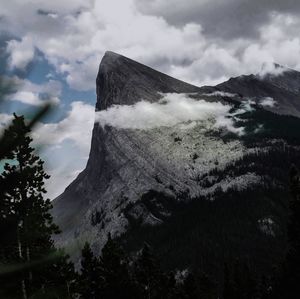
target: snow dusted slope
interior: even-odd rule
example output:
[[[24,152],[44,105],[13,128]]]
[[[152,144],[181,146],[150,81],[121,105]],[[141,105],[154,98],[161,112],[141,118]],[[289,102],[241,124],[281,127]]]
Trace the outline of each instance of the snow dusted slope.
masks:
[[[62,233],[56,240],[58,244],[64,246],[75,256],[85,241],[90,241],[95,251],[99,251],[106,239],[107,233],[111,232],[114,237],[121,236],[132,229],[131,218],[138,219],[141,226],[147,225],[161,227],[173,213],[166,202],[153,197],[148,200],[155,203],[155,210],[140,200],[154,190],[174,202],[194,198],[218,199],[220,192],[242,191],[269,181],[280,182],[280,178],[272,178],[272,173],[257,168],[255,161],[279,144],[284,144],[285,149],[291,147],[273,123],[279,124],[280,128],[282,122],[295,128],[294,122],[298,124],[297,119],[282,119],[265,110],[274,108],[270,98],[279,87],[274,85],[272,91],[260,93],[257,101],[253,100],[255,94],[250,94],[251,87],[244,87],[248,81],[243,83],[243,89],[240,84],[227,82],[217,87],[207,87],[199,88],[175,79],[115,53],[107,52],[102,60],[97,79],[96,123],[94,127],[90,154],[86,169],[75,180],[54,202],[53,214],[55,222],[61,227]],[[293,104],[293,108],[288,108],[285,97],[281,102],[283,113],[297,115],[298,108]],[[263,232],[259,220],[270,216],[271,209],[258,214],[257,233]],[[282,98],[276,98],[278,111],[278,101]],[[298,145],[292,144],[293,150]],[[244,97],[242,91],[247,91]]]

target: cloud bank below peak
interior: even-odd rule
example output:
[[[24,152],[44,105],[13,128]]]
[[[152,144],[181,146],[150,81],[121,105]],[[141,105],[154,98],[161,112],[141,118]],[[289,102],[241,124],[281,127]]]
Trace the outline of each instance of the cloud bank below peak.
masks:
[[[97,112],[95,120],[103,127],[107,125],[120,129],[133,129],[148,130],[160,127],[171,127],[179,124],[191,122],[204,122],[211,121],[215,124],[212,126],[216,129],[224,128],[228,131],[239,135],[243,134],[243,128],[236,128],[229,112],[232,107],[218,102],[208,102],[204,100],[197,100],[193,99],[187,94],[168,93],[163,95],[163,96],[157,103],[150,103],[143,100],[133,105],[115,105],[105,110]]]

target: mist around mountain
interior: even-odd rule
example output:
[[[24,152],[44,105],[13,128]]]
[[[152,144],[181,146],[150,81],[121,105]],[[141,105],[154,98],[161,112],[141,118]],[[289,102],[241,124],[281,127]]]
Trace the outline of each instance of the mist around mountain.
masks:
[[[20,174],[14,165],[6,167],[6,172],[1,175],[1,220],[12,232],[1,252],[1,266],[10,266],[12,262],[19,266],[7,276],[0,273],[0,281],[13,281],[7,291],[14,298],[38,298],[42,296],[69,298],[235,298],[297,298],[299,273],[299,175],[297,170],[300,166],[300,73],[277,65],[268,66],[258,74],[236,77],[216,86],[197,87],[175,79],[113,52],[107,52],[101,62],[96,82],[97,96],[95,119],[88,165],[53,203],[53,209],[47,200],[47,207],[42,205],[43,181],[47,176],[37,158],[30,158],[29,139],[23,140],[29,171],[20,177],[30,192],[23,193],[15,181],[6,181]],[[10,149],[23,164],[19,143],[12,146],[2,158],[11,157]],[[40,266],[43,259],[48,259],[49,271]],[[34,246],[39,238],[45,242],[41,249]],[[33,263],[28,253],[29,247],[36,255]],[[36,178],[31,168],[42,173],[40,180]],[[54,279],[55,269],[61,273],[61,279]],[[19,131],[20,136],[27,136],[29,130]],[[20,213],[24,204],[29,213]],[[15,135],[6,133],[10,141]],[[66,252],[60,252],[57,248],[64,248]]]

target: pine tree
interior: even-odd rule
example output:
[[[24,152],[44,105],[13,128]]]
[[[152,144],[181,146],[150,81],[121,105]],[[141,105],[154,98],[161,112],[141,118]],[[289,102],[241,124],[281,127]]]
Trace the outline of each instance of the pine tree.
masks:
[[[138,285],[140,289],[140,293],[142,294],[142,298],[162,298],[166,295],[167,291],[167,285],[168,281],[166,276],[162,271],[148,244],[144,244],[142,251],[136,263],[135,270],[135,274]]]
[[[74,264],[70,260],[69,255],[65,254],[64,250],[60,249],[55,251],[55,262],[48,265],[49,266],[47,276],[48,282],[48,290],[50,282],[52,284],[53,294],[55,295],[54,298],[66,298],[70,299],[74,297],[75,289],[75,284],[77,277],[74,268]]]
[[[125,299],[136,298],[135,289],[129,273],[127,260],[125,257],[124,253],[115,241],[112,239],[109,233],[108,239],[105,245],[102,250],[100,260],[100,276],[103,277],[104,282],[103,293],[103,298],[107,299],[112,298],[123,298]]]
[[[248,263],[246,262],[244,262],[241,269],[242,271],[244,283],[243,281],[243,297],[247,299],[255,299],[259,298],[260,294],[259,285],[259,281],[257,280],[256,273],[253,269],[250,269],[250,267]]]
[[[263,299],[267,299],[271,298],[271,291],[272,289],[271,284],[272,286],[270,279],[264,275],[263,275],[260,281],[259,286],[259,294],[258,298]]]
[[[286,258],[287,266],[290,277],[291,294],[291,298],[299,297],[300,291],[300,237],[300,176],[298,170],[294,169],[295,171],[291,170],[290,181],[291,182],[292,198],[290,202],[290,206],[291,214],[289,223],[288,228],[289,250]]]
[[[227,263],[225,263],[224,268],[224,278],[223,295],[223,299],[229,299],[234,298],[235,291],[235,287],[232,279],[231,272]]]
[[[199,285],[195,276],[194,273],[191,272],[190,271],[184,281],[183,289],[184,293],[184,298],[189,299],[201,299],[201,294],[199,289]]]
[[[14,297],[26,299],[39,292],[46,293],[47,286],[53,284],[50,278],[49,272],[52,266],[60,264],[64,264],[63,269],[67,264],[62,262],[61,256],[56,250],[51,239],[51,235],[59,232],[58,227],[53,224],[50,210],[52,207],[50,200],[44,200],[43,196],[46,192],[44,185],[44,181],[49,178],[43,168],[43,162],[39,157],[34,154],[34,150],[30,145],[32,141],[31,137],[29,136],[30,130],[26,124],[23,116],[14,115],[14,119],[11,126],[5,132],[2,141],[14,145],[9,151],[5,151],[4,158],[8,159],[4,166],[4,170],[0,177],[0,223],[4,241],[1,249],[0,262],[2,266],[6,269],[6,276],[2,275],[0,279],[3,281],[10,281],[10,284],[3,284],[1,291],[5,294],[9,294],[9,299]],[[60,276],[62,272],[56,273],[56,277]]]
[[[260,294],[259,285],[256,279],[255,273],[250,268],[247,262],[243,261],[236,260],[235,262],[231,263],[230,268],[226,262],[224,269],[224,274],[223,297],[225,299],[254,299],[259,298]]]
[[[103,288],[103,279],[100,275],[99,266],[99,261],[94,255],[88,242],[86,242],[82,250],[81,257],[81,272],[78,278],[76,285],[76,290],[79,295],[81,299],[95,299],[100,298],[101,289]]]
[[[293,166],[290,172],[290,180],[292,197],[290,201],[290,214],[288,226],[288,249],[284,263],[282,269],[282,271],[273,291],[272,296],[274,298],[279,298],[294,299],[299,298],[300,290],[300,222],[300,178],[298,170]]]
[[[212,299],[216,299],[218,297],[217,294],[217,287],[216,285],[207,274],[203,274],[199,276],[198,282],[199,288],[200,298]]]
[[[164,290],[161,294],[163,299],[164,298],[169,299],[186,298],[184,296],[183,284],[180,282],[176,281],[175,276],[173,272],[171,272],[167,274],[164,274],[163,279],[164,277],[164,281],[166,281],[165,286],[163,289]]]

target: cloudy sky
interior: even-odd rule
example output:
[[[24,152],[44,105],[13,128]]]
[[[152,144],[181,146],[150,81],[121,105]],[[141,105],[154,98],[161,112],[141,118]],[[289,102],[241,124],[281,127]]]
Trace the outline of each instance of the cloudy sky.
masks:
[[[85,166],[89,150],[91,130],[94,122],[95,80],[100,61],[106,50],[111,50],[127,56],[181,79],[198,85],[219,83],[233,76],[259,72],[263,64],[275,62],[295,69],[300,70],[300,42],[299,27],[300,1],[290,0],[144,0],[10,0],[1,5],[0,14],[0,53],[1,75],[5,80],[14,82],[16,88],[6,98],[6,103],[1,105],[0,124],[5,123],[12,112],[27,113],[48,99],[56,104],[56,109],[33,133],[52,178],[48,185],[49,195],[52,199],[61,192]]]

